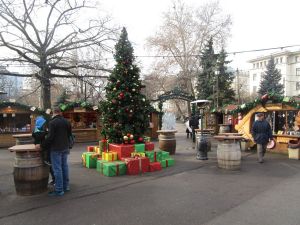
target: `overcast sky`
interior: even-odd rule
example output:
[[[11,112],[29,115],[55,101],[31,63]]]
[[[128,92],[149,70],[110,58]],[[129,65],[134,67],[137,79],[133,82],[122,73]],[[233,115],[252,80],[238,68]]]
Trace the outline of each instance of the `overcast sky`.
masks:
[[[292,45],[300,45],[300,21],[299,16],[300,4],[300,0],[219,0],[220,4],[226,14],[230,14],[233,20],[232,31],[232,37],[228,40],[227,52],[233,52],[245,50],[260,49]],[[162,12],[165,12],[171,5],[171,0],[99,0],[104,8],[115,18],[117,23],[126,27],[129,34],[129,38],[134,46],[136,55],[146,55],[147,51],[144,49],[145,39],[154,33],[161,24]],[[268,54],[271,52],[257,52],[255,53],[248,53],[231,55],[230,58],[234,61],[230,64],[233,68],[246,69],[251,65],[246,63],[250,58]],[[196,0],[184,0],[185,4],[198,6],[208,1]],[[276,52],[281,50],[272,50]],[[293,49],[300,49],[299,47]]]

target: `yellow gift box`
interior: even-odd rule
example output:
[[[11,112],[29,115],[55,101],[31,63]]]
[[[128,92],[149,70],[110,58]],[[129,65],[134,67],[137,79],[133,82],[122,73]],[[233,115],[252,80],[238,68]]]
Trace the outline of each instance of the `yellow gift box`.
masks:
[[[117,153],[115,152],[102,152],[102,160],[110,161],[114,161],[118,160]]]
[[[141,157],[145,157],[145,153],[143,152],[132,152],[131,155],[131,157],[135,157],[136,156]]]
[[[95,147],[94,150],[97,154],[101,154],[100,147]]]

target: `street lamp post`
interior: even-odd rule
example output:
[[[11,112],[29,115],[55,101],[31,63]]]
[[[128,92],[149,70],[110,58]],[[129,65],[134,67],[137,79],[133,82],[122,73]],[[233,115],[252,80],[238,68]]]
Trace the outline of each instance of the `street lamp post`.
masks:
[[[217,70],[215,71],[216,79],[216,90],[217,88],[216,93],[216,107],[218,110],[219,104],[219,71]]]
[[[205,100],[198,100],[191,102],[193,104],[197,104],[198,107],[201,120],[200,127],[200,134],[199,139],[197,142],[197,152],[196,159],[201,160],[208,160],[207,151],[208,153],[209,148],[209,144],[207,139],[205,135],[203,135],[203,123],[205,112],[205,110],[210,102],[211,101]]]

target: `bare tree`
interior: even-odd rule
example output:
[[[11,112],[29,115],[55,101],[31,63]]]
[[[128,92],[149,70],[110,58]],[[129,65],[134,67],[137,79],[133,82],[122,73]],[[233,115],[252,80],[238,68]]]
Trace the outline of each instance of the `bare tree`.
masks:
[[[22,75],[34,77],[39,80],[41,87],[42,108],[47,108],[51,107],[51,93],[50,89],[52,79],[56,77],[76,77],[73,68],[84,68],[92,70],[111,71],[101,67],[99,63],[95,66],[89,62],[83,61],[79,61],[74,64],[72,53],[73,49],[92,48],[95,46],[103,51],[111,51],[110,45],[110,41],[114,40],[114,35],[117,30],[110,25],[110,20],[107,16],[100,19],[91,19],[85,18],[89,15],[95,15],[87,11],[95,9],[84,0],[0,0],[0,46],[9,49],[14,54],[12,57],[1,59],[1,61],[12,62],[18,62],[24,64],[30,64],[34,66],[33,73]],[[79,13],[84,13],[84,19],[80,20]]]
[[[193,80],[199,68],[199,57],[198,57],[202,50],[206,41],[211,37],[215,40],[213,42],[223,46],[230,32],[231,19],[229,15],[225,15],[223,14],[218,2],[211,2],[206,4],[199,8],[193,8],[184,4],[182,0],[174,0],[172,8],[164,14],[164,20],[162,25],[156,34],[148,39],[148,45],[157,51],[158,54],[167,56],[159,59],[164,60],[168,58],[171,66],[177,65],[177,70],[180,77],[181,86],[184,87],[186,92],[195,96]]]

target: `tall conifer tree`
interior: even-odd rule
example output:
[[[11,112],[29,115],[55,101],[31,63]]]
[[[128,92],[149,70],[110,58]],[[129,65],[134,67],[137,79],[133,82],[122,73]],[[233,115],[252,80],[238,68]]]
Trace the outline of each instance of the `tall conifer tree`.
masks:
[[[214,53],[213,45],[213,41],[211,37],[203,51],[200,58],[202,67],[202,69],[197,78],[197,91],[198,93],[197,98],[200,99],[208,99],[212,100],[216,88],[215,79],[216,58],[216,56]]]
[[[226,59],[227,55],[223,48],[218,56],[217,66],[218,70],[218,74],[216,78],[217,80],[218,78],[218,91],[217,89],[218,97],[218,105],[221,106],[225,104],[231,103],[234,99],[235,93],[231,85],[233,81],[234,77],[233,78],[233,73],[228,71],[227,64],[231,62],[227,60]]]
[[[116,64],[113,71],[108,79],[108,83],[106,87],[106,96],[107,100],[102,104],[103,128],[102,134],[115,143],[126,143],[143,142],[143,135],[149,126],[149,115],[151,107],[149,103],[146,99],[145,95],[141,94],[141,89],[143,86],[140,79],[140,70],[134,63],[135,58],[134,58],[132,46],[128,39],[127,29],[123,28],[120,38],[115,47],[116,51],[114,57],[116,61]],[[128,140],[128,136],[134,137]]]
[[[274,60],[274,57],[271,57],[271,58],[267,65],[267,69],[264,73],[261,78],[260,86],[258,92],[261,96],[262,95],[269,93],[275,93],[281,95],[283,95],[284,91],[284,87],[283,84],[280,83],[282,77],[280,72],[276,67]]]

